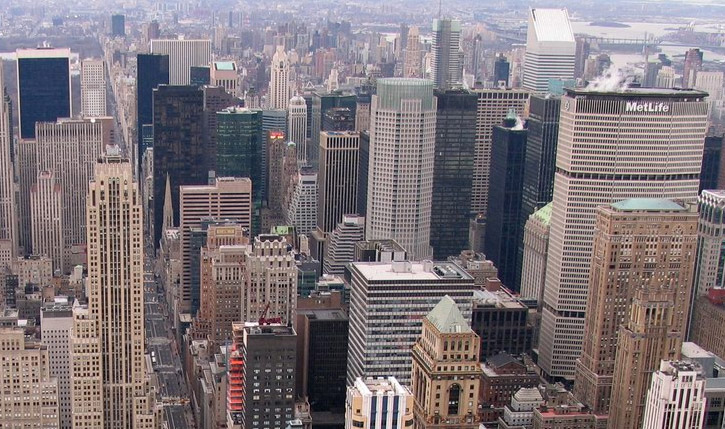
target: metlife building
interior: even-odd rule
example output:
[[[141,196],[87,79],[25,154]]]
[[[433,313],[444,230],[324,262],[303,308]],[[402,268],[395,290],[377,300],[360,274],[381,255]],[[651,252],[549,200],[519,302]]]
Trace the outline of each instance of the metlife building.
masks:
[[[631,88],[608,92],[582,89],[567,89],[562,99],[553,198],[550,239],[548,250],[539,354],[539,364],[548,375],[571,380],[574,374],[575,363],[581,352],[592,251],[596,207],[630,198],[664,198],[693,203],[697,198],[708,111],[705,92],[689,90]]]

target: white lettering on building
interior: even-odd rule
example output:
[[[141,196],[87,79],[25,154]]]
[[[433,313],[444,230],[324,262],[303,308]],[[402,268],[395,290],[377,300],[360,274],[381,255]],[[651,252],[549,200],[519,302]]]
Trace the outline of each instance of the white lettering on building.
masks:
[[[627,102],[625,107],[626,112],[660,112],[665,113],[670,111],[670,105],[660,102],[661,103],[646,102],[648,103],[631,102]]]

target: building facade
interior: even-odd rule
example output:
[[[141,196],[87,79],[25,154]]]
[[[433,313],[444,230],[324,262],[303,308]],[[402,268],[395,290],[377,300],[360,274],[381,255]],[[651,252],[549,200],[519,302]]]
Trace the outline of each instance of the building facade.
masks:
[[[574,79],[575,71],[576,44],[568,14],[567,9],[553,9],[529,8],[527,39],[523,79],[523,88],[527,89],[534,93],[541,94],[549,92],[550,79]]]
[[[272,109],[287,109],[291,96],[289,75],[290,71],[290,67],[288,57],[286,52],[284,46],[277,46],[275,53],[271,61],[270,67],[271,73],[268,93],[267,108]]]
[[[524,228],[523,243],[523,254],[521,270],[521,280],[520,297],[530,299],[536,299],[538,303],[542,303],[544,286],[546,275],[546,265],[550,228],[552,203],[549,203],[529,216]]]
[[[98,59],[86,59],[81,62],[81,113],[83,117],[99,117],[106,116],[106,97],[107,91],[105,73],[105,61]]]
[[[725,207],[725,191],[719,190],[703,190],[698,199],[698,210],[700,214],[698,229],[697,259],[694,286],[696,297],[706,296],[709,290],[713,288],[721,289],[725,288],[725,275],[723,271],[725,267],[725,255],[721,250],[725,242],[725,218],[721,212]]]
[[[690,362],[680,361],[668,361],[662,360],[659,369],[652,376],[652,381],[647,395],[642,429],[663,429],[702,428],[704,423],[706,399],[704,394],[705,386],[705,380],[698,371],[697,365]]]
[[[36,183],[31,189],[31,224],[32,248],[35,255],[43,255],[49,257],[53,262],[53,269],[65,272],[64,257],[64,249],[62,209],[62,200],[61,189],[52,172],[47,170],[39,172]]]
[[[430,78],[434,82],[435,88],[443,90],[462,84],[462,73],[463,69],[461,48],[460,47],[461,29],[462,29],[460,21],[445,18],[441,19],[433,19],[433,36],[431,52],[431,73]]]
[[[360,135],[354,132],[344,132],[322,131],[320,135],[319,160],[319,185],[317,227],[322,233],[329,234],[342,220],[344,215],[358,213],[358,176]]]
[[[366,429],[378,428],[383,429],[412,429],[414,425],[414,416],[413,412],[414,402],[413,396],[409,389],[397,381],[395,377],[371,379],[363,379],[358,377],[352,385],[347,388],[345,415],[345,429],[361,428]],[[382,412],[377,410],[389,410],[392,412]]]
[[[168,55],[169,61],[169,85],[190,85],[190,70],[192,66],[206,66],[210,64],[211,60],[211,40],[195,40],[191,39],[177,40],[166,40],[156,39],[150,41],[150,53],[155,54]]]

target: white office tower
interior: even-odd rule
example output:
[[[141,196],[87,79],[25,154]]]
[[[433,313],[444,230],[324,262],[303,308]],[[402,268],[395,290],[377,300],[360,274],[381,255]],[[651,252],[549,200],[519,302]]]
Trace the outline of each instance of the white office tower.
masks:
[[[550,9],[530,8],[529,13],[525,59],[523,77],[523,88],[539,94],[547,93],[549,89],[549,80],[554,79],[575,79],[575,69],[576,44],[568,14],[567,9]]]
[[[545,281],[547,254],[549,239],[552,206],[551,202],[529,216],[524,229],[523,242],[524,246],[522,266],[520,295],[522,298],[535,299],[540,303],[543,297],[543,289]]]
[[[165,54],[169,56],[169,85],[190,85],[190,72],[192,66],[209,66],[211,59],[211,40],[162,40],[159,39],[150,41],[152,54]]]
[[[662,360],[658,371],[654,372],[646,401],[642,429],[699,429],[703,427],[705,416],[705,378],[700,374],[701,369],[696,363],[687,361],[666,361]]]
[[[431,81],[422,79],[386,78],[377,80],[377,95],[372,96],[369,159],[369,169],[366,236],[368,240],[393,239],[409,252],[411,259],[416,260],[430,259],[433,253],[430,244],[430,228],[436,113],[436,99],[433,95],[433,85]]]
[[[15,187],[15,166],[13,162],[12,146],[13,136],[11,120],[12,110],[10,99],[5,93],[4,77],[2,67],[0,67],[0,240],[8,240],[11,244],[12,253],[11,257],[15,256],[17,252],[18,240],[18,224]]]
[[[471,320],[473,293],[477,288],[471,275],[452,262],[413,262],[401,260],[389,262],[355,262],[349,265],[351,276],[351,292],[349,334],[350,342],[347,372],[347,381],[350,386],[357,377],[379,377],[393,375],[402,383],[409,385],[412,373],[412,346],[420,337],[422,330],[422,320],[447,294],[455,301],[469,325]]]
[[[721,249],[725,247],[725,218],[723,214],[725,207],[725,190],[703,190],[698,201],[699,222],[698,229],[698,239],[694,290],[695,298],[706,295],[710,289],[715,288],[721,289],[725,287],[725,254]]]
[[[670,66],[664,66],[658,71],[655,86],[658,88],[675,88],[677,81],[677,77],[675,73],[675,69]]]
[[[342,220],[329,236],[329,243],[327,247],[327,253],[323,259],[323,274],[329,274],[344,275],[345,266],[354,261],[355,249],[356,243],[364,240],[365,218],[354,214],[344,215]]]
[[[404,54],[404,64],[403,77],[408,78],[418,78],[422,77],[422,57],[420,47],[420,36],[418,26],[411,26],[408,33],[407,44]]]
[[[288,57],[283,46],[277,46],[276,50],[271,62],[271,71],[269,89],[267,96],[268,109],[287,109],[290,98],[290,93],[289,74],[290,70]]]
[[[294,186],[291,194],[286,212],[286,223],[295,227],[298,234],[303,234],[307,235],[313,231],[317,224],[318,176],[314,170],[307,168],[302,168],[296,175]]]
[[[81,113],[83,117],[99,117],[106,116],[106,96],[107,92],[105,74],[105,64],[103,60],[99,59],[86,59],[81,62]]]
[[[25,331],[21,328],[2,327],[0,331],[0,387],[2,407],[0,407],[0,424],[4,428],[29,428],[52,429],[59,428],[58,401],[58,380],[50,375],[49,366],[49,357],[47,348],[35,340],[25,338]]]
[[[45,304],[41,311],[41,340],[48,352],[50,376],[58,379],[58,403],[60,422],[60,429],[72,429],[72,422],[71,373],[72,369],[71,362],[71,333],[73,326],[72,306],[66,298],[56,297],[54,302]]]
[[[288,109],[288,139],[296,144],[298,166],[305,166],[307,163],[307,105],[304,98],[297,95],[290,99]]]
[[[539,347],[539,365],[549,376],[573,379],[575,362],[581,352],[589,279],[596,207],[630,198],[659,198],[696,202],[707,121],[707,107],[704,93],[694,90],[632,89],[601,93],[593,90],[567,90],[561,101],[561,112],[545,283]]]
[[[414,398],[409,388],[403,385],[394,377],[380,377],[376,379],[370,378],[357,378],[352,385],[347,388],[347,392],[345,416],[345,429],[412,429],[414,422]]]
[[[723,101],[723,92],[724,78],[725,74],[721,71],[698,71],[695,78],[694,88],[709,93],[707,98],[710,109],[710,120],[718,120],[722,117]]]
[[[433,80],[436,89],[447,89],[455,86],[459,86],[462,82],[462,55],[460,46],[461,30],[461,22],[445,18],[443,19],[434,19],[432,28],[433,32],[432,48],[431,53],[431,80]]]
[[[337,91],[339,88],[339,76],[338,71],[336,68],[332,68],[329,75],[327,83],[327,91],[330,92]]]
[[[88,306],[84,316],[82,309],[74,313],[73,348],[73,427],[119,429],[132,428],[152,428],[154,421],[146,371],[145,350],[143,271],[143,231],[141,199],[137,184],[134,180],[132,163],[120,157],[118,148],[108,148],[109,154],[95,166],[94,179],[90,182],[87,201],[88,282],[87,286]],[[99,382],[102,394],[98,394]]]
[[[38,174],[36,183],[31,189],[31,205],[32,245],[34,254],[46,256],[52,260],[53,270],[65,270],[64,263],[64,247],[62,217],[62,198],[60,186],[51,171],[42,171]]]

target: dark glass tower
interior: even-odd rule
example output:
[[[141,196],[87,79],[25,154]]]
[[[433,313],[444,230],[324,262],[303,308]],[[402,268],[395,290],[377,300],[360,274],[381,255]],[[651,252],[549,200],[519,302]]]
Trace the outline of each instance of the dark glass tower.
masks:
[[[519,245],[523,237],[521,217],[524,171],[527,141],[527,130],[523,128],[513,112],[504,121],[503,125],[493,127],[491,155],[491,171],[489,189],[489,199],[492,203],[488,205],[486,230],[484,247],[486,256],[498,267],[499,277],[503,284],[513,290],[518,290],[520,279],[521,254],[519,252]]]
[[[205,145],[203,134],[203,92],[195,86],[176,86],[160,85],[153,93],[154,158],[153,156],[154,220],[155,247],[157,246],[161,235],[166,178],[168,173],[171,187],[172,205],[174,215],[174,225],[179,225],[179,187],[183,185],[204,185],[208,183],[208,175]]]
[[[503,54],[500,54],[494,64],[494,85],[498,86],[499,82],[505,82],[505,87],[509,86],[510,63],[507,60]]]
[[[308,162],[316,168],[319,161],[319,144],[320,138],[319,133],[324,130],[323,118],[328,110],[337,107],[348,108],[352,118],[355,118],[357,102],[357,95],[340,91],[335,91],[331,93],[313,93],[312,98],[312,106],[311,111],[308,105],[308,112],[311,112],[311,142],[308,146]]]
[[[19,113],[19,130],[21,139],[35,139],[35,122],[54,122],[59,118],[66,118],[71,117],[70,55],[70,49],[60,49],[40,48],[38,49],[22,49],[17,51],[17,66]]]
[[[153,90],[160,85],[169,83],[169,59],[167,55],[144,54],[139,54],[137,57],[137,97],[138,145],[137,161],[139,170],[141,167],[141,162],[146,146],[143,139],[144,135],[142,131],[145,125],[153,124],[154,120],[153,115]],[[151,128],[151,134],[153,134],[153,129]]]
[[[360,132],[359,158],[358,179],[358,186],[357,199],[358,213],[362,216],[366,216],[367,210],[368,181],[369,167],[370,143],[370,133],[366,130]]]
[[[715,189],[723,189],[718,186],[718,181],[722,168],[721,163],[723,140],[723,135],[710,135],[705,138],[704,150],[701,170],[699,192],[706,189],[710,190]]]
[[[468,233],[471,214],[471,198],[476,129],[477,101],[477,94],[464,90],[436,91],[437,104],[436,132],[430,234],[430,242],[435,260],[443,260],[450,256],[459,255],[461,251],[468,248]]]
[[[111,33],[113,37],[125,37],[125,15],[120,14],[116,14],[111,16],[111,25],[112,29]]]

